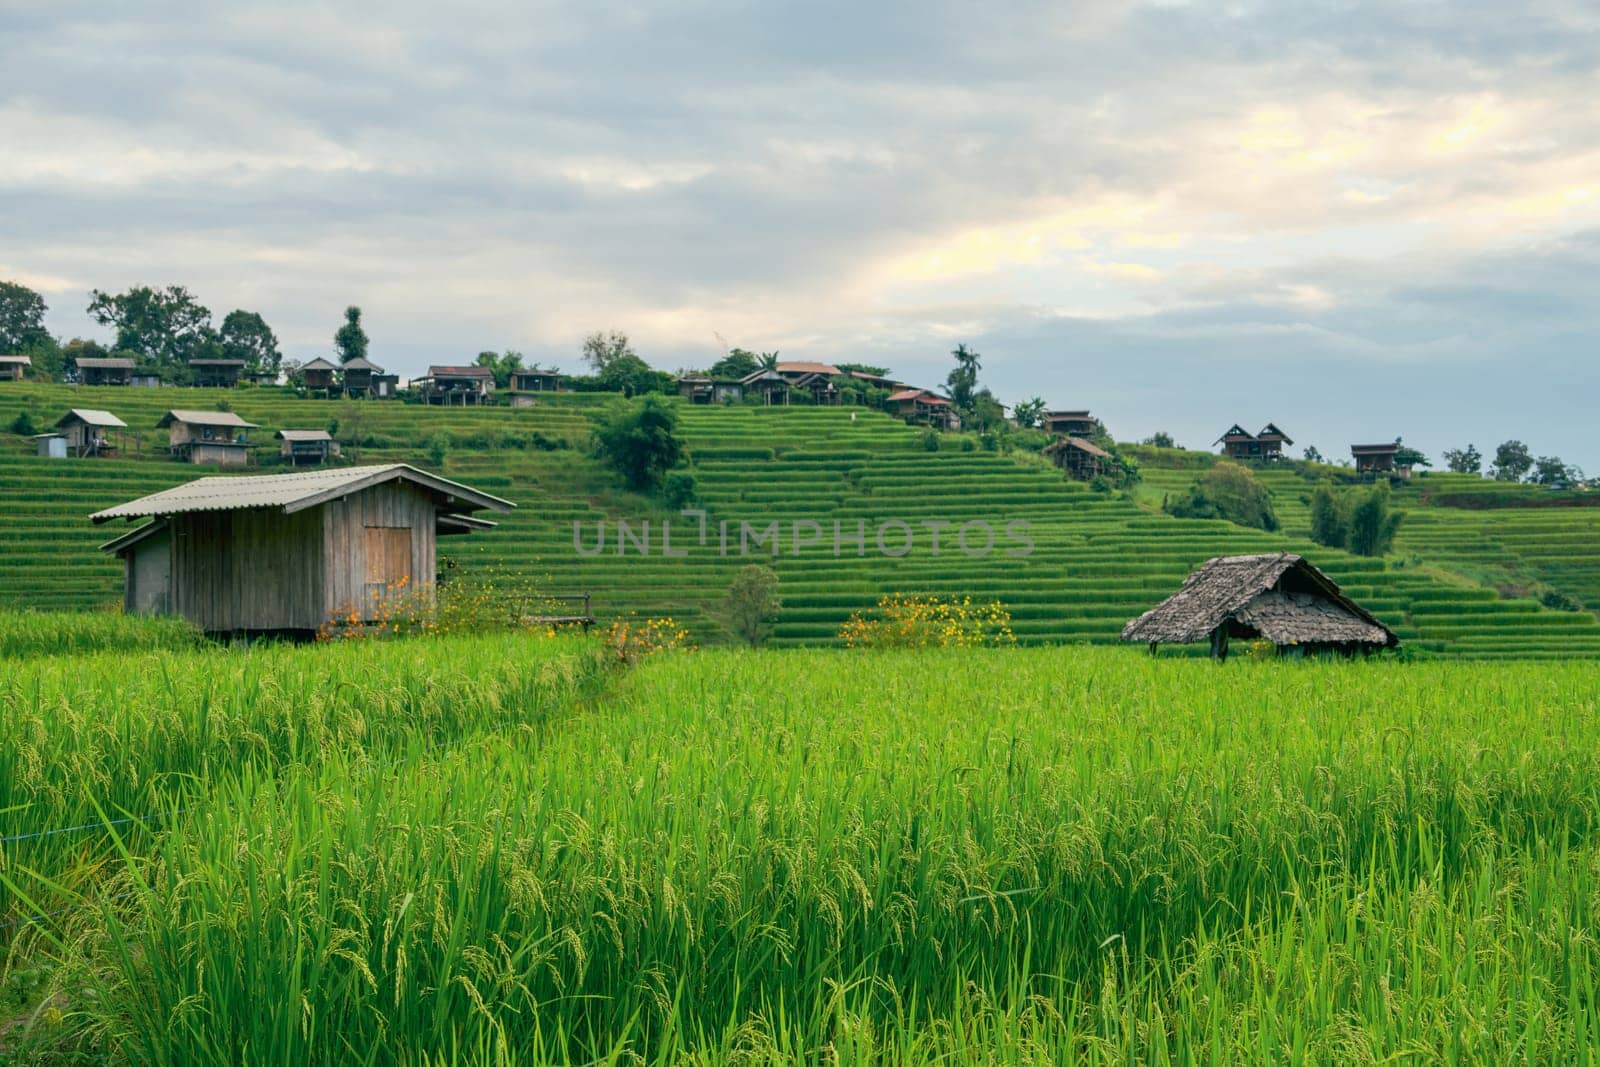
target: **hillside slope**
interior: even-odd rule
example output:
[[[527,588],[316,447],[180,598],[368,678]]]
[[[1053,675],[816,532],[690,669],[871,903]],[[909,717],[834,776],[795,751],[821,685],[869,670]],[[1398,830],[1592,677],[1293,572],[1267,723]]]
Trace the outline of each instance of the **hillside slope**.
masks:
[[[1123,495],[1093,493],[1033,457],[955,450],[959,439],[945,438],[942,451],[927,451],[924,433],[881,414],[851,408],[682,408],[682,429],[708,519],[707,543],[699,544],[697,523],[620,489],[584,449],[591,426],[610,398],[583,394],[553,397],[534,408],[432,409],[390,403],[309,401],[272,388],[234,391],[97,389],[32,385],[0,388],[0,428],[25,409],[46,426],[70,406],[108,408],[142,432],[143,455],[86,461],[39,460],[14,436],[0,437],[0,565],[10,577],[0,592],[0,605],[91,608],[115,604],[120,590],[120,567],[95,549],[122,528],[90,526],[86,515],[99,508],[210,472],[164,460],[164,433],[151,429],[166,407],[210,408],[222,403],[260,425],[261,459],[270,464],[272,429],[338,426],[348,462],[404,461],[428,468],[442,445],[442,473],[512,499],[520,506],[497,529],[447,543],[453,563],[467,572],[523,575],[548,592],[593,592],[597,614],[675,615],[703,641],[717,638],[714,607],[738,567],[741,521],[757,536],[776,521],[783,541],[776,559],[767,543],[753,549],[779,571],[784,608],[774,639],[781,644],[831,643],[845,618],[889,592],[926,592],[1005,601],[1023,642],[1114,641],[1124,622],[1174,590],[1193,566],[1216,554],[1286,550],[1306,552],[1415,647],[1469,656],[1600,654],[1600,623],[1590,614],[1558,612],[1411,564],[1399,567],[1313,546],[1291,518],[1285,535],[1272,535],[1219,522],[1177,520],[1145,510]],[[995,549],[975,559],[954,542],[965,523],[987,523],[997,537]],[[597,547],[598,522],[627,521],[636,538],[619,554],[614,524],[600,554],[585,556]],[[1022,521],[1032,552],[1008,556],[1007,524]],[[879,553],[876,534],[885,523],[885,545],[894,553],[911,533],[913,549],[898,559]],[[673,558],[661,554],[661,523],[672,521]],[[1186,484],[1189,471],[1150,472],[1157,485],[1173,475]],[[729,522],[729,550],[720,551],[719,523]],[[937,555],[928,523],[944,523]],[[650,523],[648,555],[638,552],[644,524]],[[968,548],[982,547],[981,527],[973,526]],[[859,551],[853,537],[859,523],[866,543]],[[843,539],[835,556],[834,523]]]

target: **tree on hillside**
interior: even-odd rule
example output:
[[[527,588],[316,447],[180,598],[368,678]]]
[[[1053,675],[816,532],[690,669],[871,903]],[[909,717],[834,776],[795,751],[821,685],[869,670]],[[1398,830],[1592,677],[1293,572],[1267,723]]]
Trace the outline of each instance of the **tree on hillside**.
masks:
[[[724,379],[738,379],[750,375],[760,368],[755,354],[747,350],[736,347],[727,352],[723,358],[712,365],[709,372],[712,377]]]
[[[1324,457],[1314,445],[1308,445],[1303,451],[1303,460],[1307,462],[1325,462]]]
[[[1529,481],[1535,484],[1552,487],[1565,487],[1582,479],[1582,472],[1578,468],[1569,466],[1558,456],[1542,456],[1536,460]]]
[[[1041,424],[1047,405],[1044,399],[1035,396],[1027,400],[1019,402],[1013,409],[1013,415],[1019,428],[1029,429],[1038,428]]]
[[[781,601],[777,592],[779,580],[777,575],[769,566],[752,565],[741,568],[728,589],[723,608],[723,624],[734,637],[753,647],[761,645],[771,633],[772,623],[781,611]]]
[[[1143,444],[1153,447],[1162,448],[1174,448],[1175,444],[1172,435],[1164,431],[1158,431],[1143,440]]]
[[[1313,495],[1310,511],[1311,537],[1314,542],[1331,548],[1345,548],[1348,533],[1346,521],[1340,501],[1330,485],[1324,483],[1318,487]]]
[[[597,331],[585,338],[582,347],[582,358],[592,369],[597,376],[603,376],[612,363],[625,358],[639,359],[631,348],[628,336],[622,331],[613,330],[608,332]]]
[[[1390,510],[1387,484],[1380,483],[1359,497],[1350,511],[1347,526],[1346,545],[1351,552],[1363,556],[1380,557],[1388,553],[1404,516],[1402,512]]]
[[[1391,509],[1388,485],[1381,483],[1370,489],[1339,495],[1327,484],[1320,485],[1313,496],[1311,508],[1311,536],[1313,541],[1329,547],[1345,549],[1359,555],[1377,557],[1389,553],[1404,514]]]
[[[1244,466],[1225,460],[1220,460],[1198,477],[1183,496],[1165,503],[1164,510],[1178,518],[1221,518],[1236,524],[1271,531],[1277,530],[1279,526],[1267,488]]]
[[[888,375],[888,368],[864,364],[839,362],[834,364],[838,369],[847,373],[853,373],[884,377]]]
[[[1395,466],[1399,468],[1432,467],[1431,460],[1419,450],[1403,445],[1402,439],[1397,437],[1395,442],[1398,447],[1394,459]]]
[[[282,359],[276,336],[259,313],[235,309],[226,316],[218,334],[218,341],[222,358],[244,360],[249,371],[278,373]]]
[[[961,343],[951,353],[957,364],[950,372],[946,380],[947,394],[952,403],[964,417],[970,413],[976,390],[978,373],[982,368],[980,354]]]
[[[119,295],[92,289],[87,312],[99,324],[113,328],[116,335],[114,348],[128,352],[160,367],[180,367],[192,358],[216,350],[216,336],[211,326],[211,313],[182,286],[172,285],[160,290],[145,286],[134,287]]]
[[[1465,449],[1448,449],[1443,452],[1442,456],[1448,470],[1457,473],[1481,474],[1482,469],[1483,457],[1473,444],[1469,443]]]
[[[1528,448],[1520,440],[1512,439],[1501,444],[1497,447],[1494,463],[1490,470],[1490,474],[1495,480],[1509,482],[1520,482],[1533,467],[1534,459]]]
[[[18,282],[0,281],[0,354],[27,353],[50,342],[52,338],[44,324],[44,316],[48,306],[40,294]]]
[[[334,338],[334,347],[340,363],[346,363],[357,358],[367,359],[370,340],[362,325],[362,312],[360,308],[352,305],[347,307],[344,314],[345,321],[336,332]]]
[[[973,395],[967,414],[963,421],[963,428],[969,430],[981,433],[993,431],[1005,424],[1005,410],[1003,404],[985,387]]]
[[[506,350],[502,355],[491,351],[484,351],[479,353],[475,361],[476,365],[488,367],[492,371],[496,387],[502,389],[509,387],[512,372],[524,369],[522,353],[513,350]]]
[[[659,486],[665,473],[677,464],[682,456],[682,446],[676,435],[677,417],[675,409],[656,397],[648,396],[636,404],[620,404],[595,433],[597,453],[620,474],[631,489],[650,492]]]

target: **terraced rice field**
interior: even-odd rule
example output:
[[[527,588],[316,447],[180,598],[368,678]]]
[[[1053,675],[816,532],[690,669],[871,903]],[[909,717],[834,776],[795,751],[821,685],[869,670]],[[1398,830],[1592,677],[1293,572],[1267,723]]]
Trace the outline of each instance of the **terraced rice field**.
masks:
[[[783,542],[775,559],[765,544],[755,548],[780,574],[784,609],[773,640],[779,645],[832,644],[843,620],[887,592],[920,592],[1003,600],[1021,643],[1114,642],[1124,622],[1170,593],[1196,564],[1221,553],[1304,551],[1418,650],[1482,657],[1600,655],[1600,622],[1588,613],[1558,612],[1411,564],[1399,566],[1325,550],[1305,539],[1301,482],[1279,484],[1288,472],[1270,474],[1287,531],[1272,535],[1213,521],[1179,521],[1143,509],[1119,494],[1095,494],[1033,458],[960,450],[954,437],[938,453],[925,450],[922,432],[881,414],[847,408],[682,408],[682,427],[711,533],[702,547],[696,523],[619,489],[582,447],[607,397],[565,394],[528,409],[431,409],[395,404],[299,400],[279,390],[206,391],[83,389],[31,385],[0,390],[0,426],[26,406],[45,425],[70,406],[107,408],[148,429],[168,406],[209,408],[222,401],[264,430],[326,426],[335,417],[346,440],[356,420],[363,443],[345,456],[365,463],[401,460],[430,468],[428,441],[443,435],[449,442],[442,473],[518,502],[496,530],[449,542],[445,549],[462,572],[525,575],[549,593],[592,592],[597,614],[673,615],[702,642],[720,638],[714,609],[737,567],[740,521],[760,531],[777,521]],[[206,473],[159,458],[164,436],[146,429],[144,458],[55,462],[31,457],[14,437],[0,456],[0,485],[17,505],[0,514],[0,567],[30,576],[0,591],[2,606],[94,608],[117,602],[120,567],[94,550],[121,527],[94,528],[85,520],[90,511]],[[961,525],[986,522],[999,538],[994,551],[975,559],[954,543]],[[903,558],[879,554],[875,533],[891,519],[906,524],[916,540]],[[573,547],[596,548],[597,522],[627,521],[636,537],[621,555],[613,524],[603,552],[586,558]],[[1033,551],[1025,557],[1005,555],[1007,524],[1024,520]],[[1193,472],[1146,469],[1152,487],[1186,485]],[[682,559],[661,556],[661,523],[672,521],[673,548],[689,552]],[[575,447],[548,452],[531,446],[534,433]],[[793,554],[794,523],[807,523],[800,535],[821,540]],[[1474,522],[1500,523],[1506,511],[1459,513]],[[1583,515],[1537,513],[1544,523],[1589,521]],[[731,552],[719,552],[717,529],[729,521]],[[930,522],[943,522],[939,554],[932,553]],[[650,523],[650,555],[639,555],[637,536]],[[905,532],[890,526],[885,544],[897,550]],[[860,523],[865,529],[864,553],[850,538]],[[1581,555],[1595,543],[1575,541],[1564,550]],[[845,537],[834,555],[834,523]]]

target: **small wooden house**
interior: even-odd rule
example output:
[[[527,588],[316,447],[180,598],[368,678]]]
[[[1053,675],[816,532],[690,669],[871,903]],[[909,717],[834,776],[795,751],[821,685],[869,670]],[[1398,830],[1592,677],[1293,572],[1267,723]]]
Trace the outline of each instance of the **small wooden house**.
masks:
[[[1176,594],[1127,624],[1121,635],[1123,640],[1145,642],[1153,653],[1160,643],[1193,643],[1209,639],[1213,657],[1226,658],[1230,638],[1270,640],[1282,655],[1332,651],[1347,655],[1397,646],[1400,640],[1388,627],[1340,592],[1338,585],[1301,556],[1283,553],[1213,558],[1190,575]]]
[[[1222,444],[1222,453],[1230,459],[1243,460],[1253,459],[1260,457],[1260,445],[1255,436],[1235,423],[1212,444]]]
[[[738,384],[742,396],[752,398],[758,397],[767,405],[788,404],[790,384],[786,378],[774,370],[762,368],[738,380]]]
[[[436,538],[494,525],[471,514],[480,510],[509,511],[514,504],[401,463],[262,476],[211,476],[92,514],[93,523],[148,518],[153,521],[100,547],[124,560],[126,612],[181,615],[208,633],[312,635],[328,620],[376,619],[393,598],[413,590],[430,596],[436,582]]]
[[[280,456],[294,466],[316,465],[325,463],[340,454],[339,445],[326,430],[308,429],[286,429],[275,432],[274,437],[282,442]]]
[[[886,401],[889,410],[905,419],[908,423],[927,426],[944,431],[952,431],[960,429],[960,419],[949,400],[924,389],[909,388],[890,395]]]
[[[56,429],[64,438],[67,451],[77,457],[103,456],[114,450],[105,437],[107,431],[128,428],[121,419],[109,412],[95,409],[70,409],[55,425]]]
[[[1071,478],[1087,481],[1106,473],[1110,468],[1112,461],[1111,455],[1090,441],[1077,437],[1062,437],[1045,448],[1044,453]]]
[[[338,366],[325,358],[318,357],[303,365],[299,370],[304,386],[307,390],[331,394],[337,389]]]
[[[1398,442],[1379,444],[1351,445],[1351,451],[1356,471],[1363,474],[1396,473],[1396,456],[1400,447]],[[1405,470],[1403,474],[1408,475],[1410,470]]]
[[[413,386],[419,389],[425,401],[432,404],[469,406],[487,403],[491,400],[495,385],[492,370],[485,366],[451,366],[435,365],[430,367],[427,375],[414,381]]]
[[[102,358],[84,357],[75,361],[77,376],[80,383],[87,386],[128,386],[132,383],[136,366],[131,358],[121,357],[106,357]]]
[[[1294,442],[1273,423],[1269,422],[1264,428],[1255,435],[1255,439],[1259,446],[1259,454],[1262,459],[1274,461],[1282,458],[1283,448],[1286,444],[1292,446]]]
[[[1084,439],[1093,437],[1101,432],[1100,422],[1087,410],[1073,410],[1071,411],[1046,411],[1041,418],[1041,428],[1050,434]]]
[[[383,368],[362,357],[356,357],[344,362],[340,368],[341,382],[346,395],[353,399],[378,398],[385,395],[389,395],[382,382],[386,377]]]
[[[32,366],[31,357],[24,355],[0,355],[0,381],[19,381],[24,380],[26,373]]]
[[[246,366],[245,361],[236,359],[193,359],[187,362],[192,373],[194,385],[198,387],[232,388],[237,386]]]
[[[157,424],[157,428],[169,428],[169,447],[174,458],[182,462],[228,466],[245,466],[248,462],[248,429],[257,428],[256,424],[247,422],[232,412],[185,410],[175,409],[167,412]]]
[[[804,361],[777,362],[775,368],[790,384],[792,390],[809,394],[815,403],[820,405],[835,404],[839,402],[839,392],[837,381],[844,374],[836,367],[827,363]]]

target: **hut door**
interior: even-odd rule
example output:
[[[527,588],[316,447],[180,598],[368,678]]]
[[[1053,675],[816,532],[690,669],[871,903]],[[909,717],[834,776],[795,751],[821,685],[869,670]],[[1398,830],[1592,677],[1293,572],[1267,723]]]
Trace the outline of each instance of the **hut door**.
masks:
[[[407,589],[411,580],[411,529],[406,527],[365,527],[365,599],[369,612],[374,614],[384,600]]]

